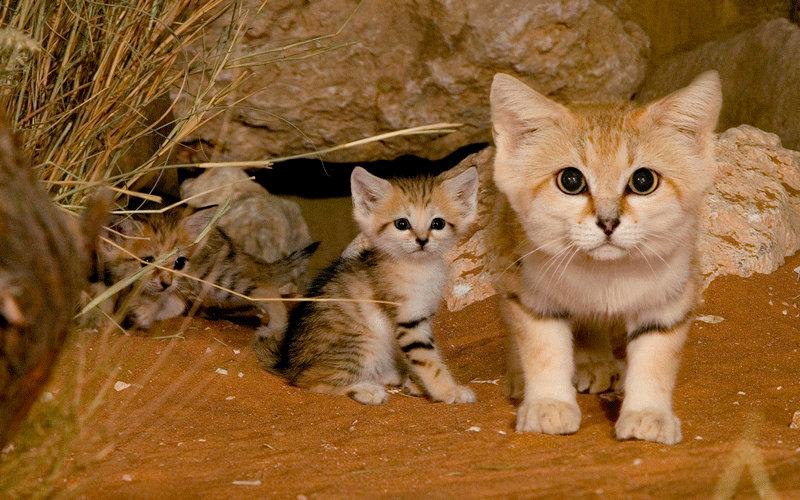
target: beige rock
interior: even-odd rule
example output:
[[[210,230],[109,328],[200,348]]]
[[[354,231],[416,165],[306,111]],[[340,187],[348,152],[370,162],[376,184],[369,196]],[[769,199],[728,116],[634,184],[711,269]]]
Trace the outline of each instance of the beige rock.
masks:
[[[700,268],[707,284],[716,277],[724,275],[750,276],[754,273],[771,273],[784,262],[784,258],[800,250],[800,153],[783,148],[778,137],[750,126],[741,126],[726,131],[718,136],[716,144],[718,167],[717,179],[704,208],[706,215],[698,243],[701,257]],[[480,205],[481,214],[474,232],[466,237],[451,253],[453,286],[446,293],[445,300],[450,310],[457,310],[492,295],[493,271],[484,262],[488,247],[484,228],[493,223],[490,211],[493,189],[489,183],[493,148],[488,148],[465,159],[460,166],[464,168],[474,165],[478,167],[482,182]]]
[[[255,159],[307,152],[401,128],[441,122],[457,122],[466,124],[458,132],[443,136],[417,136],[383,141],[325,156],[332,161],[360,161],[391,158],[407,153],[437,159],[464,145],[490,141],[488,90],[493,75],[499,71],[515,74],[544,93],[569,99],[628,98],[643,80],[649,41],[636,24],[619,20],[610,10],[593,0],[399,0],[387,1],[323,0],[312,2],[281,0],[269,1],[259,13],[260,0],[246,0],[244,8],[253,14],[235,58],[255,64],[248,69],[254,73],[237,97],[250,96],[234,108],[226,127],[220,117],[189,139],[222,142],[224,153],[235,159]],[[356,12],[338,35],[286,50],[275,50],[292,42],[336,32],[358,5]],[[229,19],[222,18],[212,23],[207,36],[212,39],[229,26]],[[175,113],[180,115],[188,111],[189,100],[180,99]],[[220,86],[236,77],[234,71],[219,75]],[[332,46],[338,47],[312,54],[317,48]],[[192,50],[201,51],[201,41]]]
[[[779,134],[785,146],[800,150],[800,87],[797,83],[800,79],[800,27],[791,23],[786,19],[775,19],[722,41],[709,42],[691,51],[673,56],[650,72],[639,94],[639,98],[644,101],[660,96],[683,86],[699,73],[708,69],[716,69],[720,72],[724,98],[724,103],[720,119],[720,130],[746,123],[767,131]]]

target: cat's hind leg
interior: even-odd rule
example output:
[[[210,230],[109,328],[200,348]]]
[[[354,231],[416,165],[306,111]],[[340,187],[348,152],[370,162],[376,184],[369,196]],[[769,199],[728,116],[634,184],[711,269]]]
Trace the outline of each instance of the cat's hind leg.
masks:
[[[577,324],[575,330],[576,345],[575,350],[575,373],[573,377],[573,382],[579,392],[595,394],[605,392],[611,389],[619,390],[621,367],[622,363],[616,360],[613,354],[608,330],[611,326],[591,324]]]

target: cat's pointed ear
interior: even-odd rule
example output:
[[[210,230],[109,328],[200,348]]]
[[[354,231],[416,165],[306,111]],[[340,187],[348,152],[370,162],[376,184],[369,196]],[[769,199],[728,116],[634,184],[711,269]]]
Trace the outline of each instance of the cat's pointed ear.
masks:
[[[692,139],[698,141],[704,141],[710,138],[716,127],[722,103],[722,94],[719,76],[716,71],[707,71],[695,78],[689,85],[670,94],[648,105],[645,109],[645,118],[658,125],[672,128]]]
[[[491,114],[494,138],[497,145],[514,144],[522,135],[533,132],[550,123],[557,123],[571,115],[567,108],[537,92],[519,80],[507,74],[499,73],[494,76],[490,92]]]
[[[466,223],[466,225],[470,225],[475,219],[477,215],[477,195],[479,186],[477,169],[473,166],[456,176],[442,182],[442,187],[449,197],[453,200]]]
[[[389,181],[380,178],[371,174],[361,167],[356,167],[351,174],[351,190],[353,202],[354,212],[357,219],[368,217],[372,212],[377,204],[391,194],[391,185]]]
[[[190,215],[183,220],[183,228],[189,239],[196,241],[207,227],[212,223],[218,211],[218,207],[209,208],[200,210]]]

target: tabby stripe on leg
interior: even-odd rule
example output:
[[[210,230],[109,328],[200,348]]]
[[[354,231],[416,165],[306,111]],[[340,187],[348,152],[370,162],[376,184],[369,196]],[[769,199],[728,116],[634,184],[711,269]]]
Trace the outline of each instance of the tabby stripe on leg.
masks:
[[[416,328],[418,326],[422,323],[426,321],[430,320],[431,316],[427,316],[409,321],[402,322],[398,322],[398,326],[403,328],[410,329]]]
[[[689,320],[690,312],[680,319],[670,324],[664,324],[655,322],[643,324],[627,334],[628,343],[643,335],[654,333],[666,333],[670,332],[687,321]]]
[[[416,349],[423,349],[430,350],[434,349],[433,344],[429,342],[416,341],[400,347],[404,354]]]

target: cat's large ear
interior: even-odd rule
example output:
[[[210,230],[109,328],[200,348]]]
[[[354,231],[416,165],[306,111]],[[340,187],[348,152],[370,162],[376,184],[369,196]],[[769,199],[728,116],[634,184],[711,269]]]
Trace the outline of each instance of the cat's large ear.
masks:
[[[195,212],[184,219],[182,224],[185,232],[189,239],[196,241],[213,220],[218,211],[218,207],[212,207]]]
[[[707,71],[695,78],[689,85],[670,94],[665,97],[650,104],[645,108],[644,117],[652,123],[671,128],[699,143],[704,142],[710,138],[716,127],[722,103],[722,94],[719,76],[716,71]]]
[[[359,220],[369,217],[377,204],[391,194],[391,184],[387,180],[374,176],[361,167],[356,167],[351,174],[351,189],[355,218]]]
[[[521,136],[535,131],[548,124],[557,123],[571,115],[567,108],[537,92],[519,80],[507,74],[499,73],[494,76],[490,92],[491,114],[493,126],[493,133],[496,145],[502,146],[515,144]]]
[[[471,225],[474,221],[477,215],[478,172],[474,166],[456,176],[442,182],[442,187],[447,194],[454,202],[458,208],[459,212],[467,225]]]

